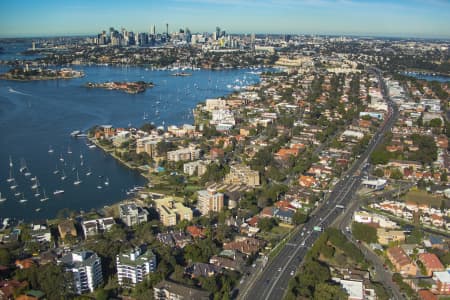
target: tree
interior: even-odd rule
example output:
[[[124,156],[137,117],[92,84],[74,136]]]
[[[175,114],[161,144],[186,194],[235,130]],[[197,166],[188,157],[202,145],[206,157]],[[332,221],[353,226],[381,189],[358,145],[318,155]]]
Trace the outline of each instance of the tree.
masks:
[[[390,178],[395,180],[399,180],[403,178],[403,174],[402,173],[399,169],[396,168],[391,171],[391,173]]]
[[[377,177],[383,177],[384,175],[384,173],[383,169],[379,168],[377,168],[373,171],[373,175]]]
[[[383,149],[375,149],[372,153],[370,157],[371,162],[375,165],[379,164],[384,165],[389,161],[389,153]]]
[[[0,248],[0,265],[6,266],[10,264],[11,262],[11,255],[8,249],[4,248]]]
[[[297,210],[294,215],[293,218],[293,223],[297,225],[302,224],[306,222],[308,218],[307,214],[304,214],[302,211],[298,210]]]
[[[337,285],[333,285],[325,283],[319,283],[315,288],[314,295],[314,299],[321,300],[344,300],[348,299],[348,295],[346,293],[341,287]]]
[[[261,218],[258,222],[258,226],[262,231],[267,232],[271,230],[273,228],[279,224],[275,218],[271,218],[263,217],[265,218]]]
[[[431,120],[430,119],[429,126],[435,128],[440,128],[442,125],[442,120],[440,118],[436,118]]]
[[[147,123],[143,124],[140,128],[141,130],[149,133],[156,128],[153,124]]]
[[[365,224],[361,223],[353,222],[352,227],[352,233],[355,238],[355,239],[363,241],[367,243],[377,243],[377,232],[375,228]]]

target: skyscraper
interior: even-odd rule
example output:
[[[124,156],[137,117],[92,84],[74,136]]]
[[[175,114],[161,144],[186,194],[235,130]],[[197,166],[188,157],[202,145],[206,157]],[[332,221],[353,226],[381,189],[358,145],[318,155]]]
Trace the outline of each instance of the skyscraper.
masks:
[[[216,29],[216,33],[215,31],[216,35],[216,39],[219,39],[220,38],[220,34],[221,32],[220,27],[217,26]]]
[[[150,32],[151,35],[156,36],[156,25],[154,24],[151,29]]]

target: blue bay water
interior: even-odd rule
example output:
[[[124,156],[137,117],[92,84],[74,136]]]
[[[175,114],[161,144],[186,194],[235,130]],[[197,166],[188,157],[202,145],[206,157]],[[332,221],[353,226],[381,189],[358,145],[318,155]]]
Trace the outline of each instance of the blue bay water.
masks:
[[[86,130],[95,125],[110,124],[116,127],[123,127],[129,124],[138,127],[145,122],[153,122],[157,125],[179,125],[193,123],[192,110],[197,103],[208,98],[226,95],[233,91],[233,86],[253,84],[259,81],[258,75],[247,70],[207,71],[192,71],[192,77],[170,77],[171,71],[152,71],[136,67],[114,67],[91,66],[78,68],[85,72],[86,77],[69,80],[39,81],[22,82],[0,80],[0,191],[7,200],[0,204],[0,218],[10,217],[27,220],[52,218],[63,208],[86,211],[114,203],[127,197],[125,191],[133,186],[146,184],[144,180],[137,172],[129,170],[98,149],[89,149],[84,138],[75,139],[70,137],[70,132],[77,129]],[[131,95],[118,91],[111,91],[100,89],[89,89],[82,86],[87,82],[134,81],[141,80],[155,82],[155,87],[137,95]],[[37,176],[41,185],[41,194],[44,187],[50,199],[44,203],[34,196],[31,179],[19,172],[22,157],[33,176]],[[10,155],[13,162],[13,175],[19,186],[14,192],[8,183]],[[73,169],[77,169],[82,183],[76,187],[73,183],[77,175]],[[61,174],[52,173],[57,168],[68,176],[65,181],[60,180]],[[56,196],[52,195],[54,190],[63,189],[66,193]],[[8,70],[8,66],[0,66],[0,73]],[[28,202],[18,203],[23,196]],[[104,184],[106,178],[110,181],[109,187]],[[143,120],[144,113],[148,116],[148,121]],[[85,176],[90,169],[93,175]],[[53,149],[53,153],[48,153],[49,147]],[[83,156],[83,166],[79,157]],[[68,155],[68,148],[73,152]],[[19,192],[21,196],[14,196]]]

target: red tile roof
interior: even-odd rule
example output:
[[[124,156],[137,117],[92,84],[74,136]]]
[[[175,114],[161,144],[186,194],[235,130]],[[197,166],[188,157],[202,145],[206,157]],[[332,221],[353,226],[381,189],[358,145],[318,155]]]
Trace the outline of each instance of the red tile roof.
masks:
[[[420,290],[418,293],[421,299],[424,300],[436,300],[439,298],[431,292],[432,291],[426,290]]]
[[[435,254],[431,253],[422,253],[420,254],[419,255],[419,259],[423,264],[427,270],[431,269],[432,270],[442,270],[446,269],[444,267],[437,256]]]

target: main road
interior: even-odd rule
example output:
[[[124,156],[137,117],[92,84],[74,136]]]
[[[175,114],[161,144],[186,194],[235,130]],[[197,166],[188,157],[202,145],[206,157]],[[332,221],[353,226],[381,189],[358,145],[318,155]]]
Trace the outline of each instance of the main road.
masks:
[[[369,144],[366,150],[343,176],[335,186],[329,196],[315,212],[310,218],[300,231],[295,231],[277,256],[272,259],[261,272],[257,273],[257,278],[249,279],[250,282],[247,287],[239,296],[239,299],[278,300],[284,296],[289,281],[303,260],[307,251],[317,239],[321,232],[314,231],[314,227],[326,228],[332,224],[336,218],[342,214],[344,210],[339,207],[346,207],[352,199],[361,182],[363,171],[368,167],[367,160],[369,156],[375,148],[382,140],[385,134],[393,125],[398,117],[398,110],[387,95],[386,87],[381,76],[378,76],[385,99],[389,106],[389,111],[386,120],[375,134]],[[349,213],[350,207],[347,207],[344,212]],[[380,74],[378,70],[374,70],[378,74]],[[354,210],[358,206],[352,206]]]

